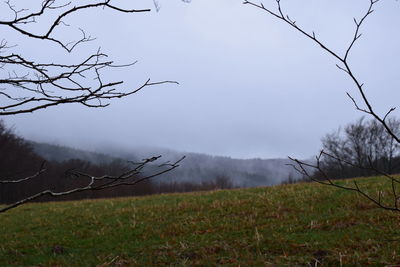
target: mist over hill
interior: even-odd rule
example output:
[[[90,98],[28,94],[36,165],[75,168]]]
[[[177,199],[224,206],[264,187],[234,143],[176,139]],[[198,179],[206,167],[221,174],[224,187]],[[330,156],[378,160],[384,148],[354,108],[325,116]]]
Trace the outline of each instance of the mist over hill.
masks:
[[[289,179],[296,180],[301,178],[300,174],[287,164],[292,163],[287,159],[236,159],[229,157],[207,155],[207,154],[179,152],[167,149],[153,148],[139,148],[131,150],[126,148],[110,147],[99,148],[97,152],[92,152],[63,146],[34,142],[31,143],[35,152],[46,159],[60,162],[72,159],[78,159],[90,162],[96,164],[109,163],[113,161],[125,161],[127,165],[129,161],[139,162],[142,159],[154,156],[162,155],[161,162],[173,162],[186,155],[185,160],[181,162],[180,167],[174,170],[156,178],[155,181],[175,183],[185,182],[198,183],[214,181],[218,177],[224,177],[230,181],[234,186],[241,187],[267,186],[279,184]],[[151,166],[150,171],[154,170],[159,164]]]
[[[59,145],[29,141],[29,143],[32,147],[35,153],[39,155],[49,161],[53,161],[60,162],[76,159],[89,162],[95,164],[105,164],[110,163],[116,160],[122,160],[111,156],[101,153],[83,150],[75,148]]]

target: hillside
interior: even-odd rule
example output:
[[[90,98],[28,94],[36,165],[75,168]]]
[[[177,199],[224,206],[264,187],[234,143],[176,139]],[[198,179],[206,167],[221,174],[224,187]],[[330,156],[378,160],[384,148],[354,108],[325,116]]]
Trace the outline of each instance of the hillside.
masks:
[[[292,162],[287,159],[234,159],[234,158],[187,152],[187,153],[164,149],[152,148],[130,149],[114,147],[99,148],[99,152],[93,152],[62,146],[43,143],[30,142],[35,152],[48,160],[63,161],[73,159],[78,159],[90,162],[94,164],[100,164],[109,163],[116,160],[125,162],[130,161],[136,161],[156,155],[162,155],[162,161],[175,161],[184,156],[186,156],[185,160],[181,163],[179,168],[156,179],[163,182],[187,182],[201,184],[199,183],[212,181],[219,176],[227,176],[235,187],[247,187],[277,185],[287,180],[289,177],[295,180],[302,177],[292,167],[287,165]]]
[[[388,265],[400,264],[400,256],[398,232],[399,215],[380,209],[354,193],[312,183],[260,188],[152,196],[146,197],[58,203],[29,204],[1,215],[0,235],[2,239],[0,246],[0,266],[16,265],[21,266],[161,266],[169,265],[184,266],[214,266],[218,265],[239,266],[285,265],[292,266],[316,266],[316,260],[324,266],[347,266]],[[373,190],[385,180],[368,178],[358,180],[361,187]]]
[[[65,146],[32,141],[28,141],[32,147],[35,153],[39,155],[49,161],[53,161],[60,162],[67,161],[73,159],[77,159],[89,162],[93,164],[105,164],[110,163],[116,160],[122,160],[102,153],[98,153]]]

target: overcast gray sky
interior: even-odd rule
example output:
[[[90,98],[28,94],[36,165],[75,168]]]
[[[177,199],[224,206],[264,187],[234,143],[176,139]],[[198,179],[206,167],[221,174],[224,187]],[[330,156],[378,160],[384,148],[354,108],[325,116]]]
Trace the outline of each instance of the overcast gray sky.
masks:
[[[150,76],[153,80],[177,80],[181,85],[164,85],[148,88],[133,96],[113,101],[110,107],[94,110],[77,105],[61,106],[30,114],[6,117],[7,124],[15,126],[17,132],[26,138],[93,150],[102,146],[130,148],[141,146],[161,147],[190,152],[197,152],[241,158],[270,158],[292,156],[307,158],[318,152],[322,135],[361,116],[346,96],[346,90],[357,96],[355,88],[347,76],[335,67],[336,61],[311,42],[286,25],[266,13],[235,0],[193,0],[190,5],[179,1],[163,0],[160,12],[129,15],[99,10],[92,10],[69,20],[70,25],[79,26],[98,38],[79,51],[94,50],[99,46],[115,60],[122,63],[139,60],[134,67],[117,70],[110,79],[124,79],[127,86],[136,86]],[[373,104],[382,113],[399,104],[400,4],[393,0],[384,0],[376,5],[375,13],[362,28],[363,35],[352,52],[351,62]],[[354,29],[353,17],[360,17],[368,8],[369,0],[306,0],[302,1],[286,0],[281,1],[286,11],[296,23],[309,31],[314,30],[319,38],[341,54],[351,39]],[[56,57],[62,50],[51,50],[45,45],[36,43],[23,48],[26,52],[45,57]],[[152,6],[152,0],[137,1],[136,7]],[[273,7],[275,1],[264,0],[264,5]]]

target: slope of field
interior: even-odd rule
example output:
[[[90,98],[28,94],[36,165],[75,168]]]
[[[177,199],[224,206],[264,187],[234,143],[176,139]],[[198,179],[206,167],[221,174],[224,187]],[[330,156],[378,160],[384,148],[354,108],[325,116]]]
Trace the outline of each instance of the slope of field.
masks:
[[[176,265],[181,266],[205,265],[252,266],[275,265],[315,265],[316,261],[328,266],[335,265],[385,265],[400,264],[400,214],[381,210],[354,193],[312,183],[271,187],[186,194],[163,195],[146,197],[58,203],[30,204],[0,215],[0,266],[154,266]],[[373,190],[376,185],[369,179],[358,179],[361,186]],[[384,178],[378,178],[379,184]]]

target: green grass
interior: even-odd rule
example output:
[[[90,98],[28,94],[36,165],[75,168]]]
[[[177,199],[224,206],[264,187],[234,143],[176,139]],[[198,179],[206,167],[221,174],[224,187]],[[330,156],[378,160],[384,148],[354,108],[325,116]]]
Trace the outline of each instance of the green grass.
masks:
[[[25,205],[0,215],[0,266],[163,266],[167,265],[184,266],[200,265],[205,266],[225,265],[230,266],[252,266],[275,265],[306,266],[318,259],[324,266],[355,266],[400,264],[400,214],[379,209],[355,193],[311,183],[261,188],[152,196],[147,197]],[[361,187],[374,192],[377,185],[375,181],[382,185],[383,178],[359,179]]]

